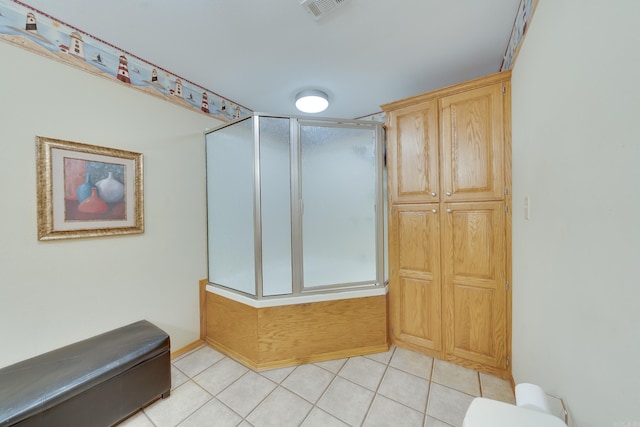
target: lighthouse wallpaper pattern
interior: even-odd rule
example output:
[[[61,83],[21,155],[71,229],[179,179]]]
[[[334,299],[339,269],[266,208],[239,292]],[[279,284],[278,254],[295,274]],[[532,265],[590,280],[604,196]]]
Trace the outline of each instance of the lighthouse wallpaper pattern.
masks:
[[[538,0],[521,0],[517,12],[516,17],[508,45],[503,60],[500,71],[508,70],[512,68],[521,44],[538,2]]]
[[[59,21],[16,0],[0,0],[0,40],[16,45],[36,53],[103,77],[114,79],[129,86],[174,103],[226,121],[251,115],[251,111],[208,90],[164,70],[118,48]]]

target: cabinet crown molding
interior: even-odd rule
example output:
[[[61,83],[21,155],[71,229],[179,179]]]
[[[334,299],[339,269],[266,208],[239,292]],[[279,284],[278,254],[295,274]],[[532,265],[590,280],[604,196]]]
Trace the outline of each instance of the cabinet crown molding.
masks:
[[[469,81],[428,92],[389,103],[381,105],[381,109],[386,112],[423,102],[426,102],[431,100],[464,92],[474,88],[490,85],[502,82],[510,82],[511,76],[511,70],[509,70],[482,77]]]

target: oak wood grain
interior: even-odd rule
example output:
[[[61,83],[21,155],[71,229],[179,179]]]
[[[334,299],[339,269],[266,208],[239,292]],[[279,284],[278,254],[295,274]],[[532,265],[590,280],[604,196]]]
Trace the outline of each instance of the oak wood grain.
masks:
[[[253,369],[259,370],[380,352],[388,350],[386,295],[379,296],[269,307],[256,308],[207,292],[207,343],[240,362]]]

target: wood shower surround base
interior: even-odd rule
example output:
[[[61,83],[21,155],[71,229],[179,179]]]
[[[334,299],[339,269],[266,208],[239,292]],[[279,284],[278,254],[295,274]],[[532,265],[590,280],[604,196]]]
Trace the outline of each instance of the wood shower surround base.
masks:
[[[387,331],[387,300],[386,295],[280,306],[255,308],[207,291],[207,280],[202,280],[200,286],[201,339],[220,351],[256,371],[388,351],[389,346]]]

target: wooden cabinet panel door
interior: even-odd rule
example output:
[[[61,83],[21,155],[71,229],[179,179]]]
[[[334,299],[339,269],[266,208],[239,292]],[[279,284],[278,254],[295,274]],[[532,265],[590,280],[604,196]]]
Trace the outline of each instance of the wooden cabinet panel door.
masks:
[[[428,350],[436,356],[442,350],[441,330],[442,326],[441,318],[440,245],[439,233],[440,229],[440,216],[438,203],[424,205],[395,205],[392,210],[392,227],[390,245],[391,272],[389,297],[390,301],[390,328],[393,340],[402,342],[417,349]]]
[[[499,83],[450,96],[441,99],[442,124],[441,129],[441,158],[442,200],[448,202],[456,201],[497,200],[504,198],[504,137],[503,84]]]
[[[390,186],[390,192],[392,203],[425,203],[438,201],[439,182],[438,163],[438,102],[434,100],[394,111],[389,113],[389,131],[387,135],[387,158],[389,170]]]
[[[507,342],[505,243],[505,202],[474,202],[472,203],[444,203],[442,230],[443,240],[442,248],[443,270],[444,349],[447,359],[455,361],[456,359],[484,365],[484,367],[495,368],[498,375],[506,369]]]

